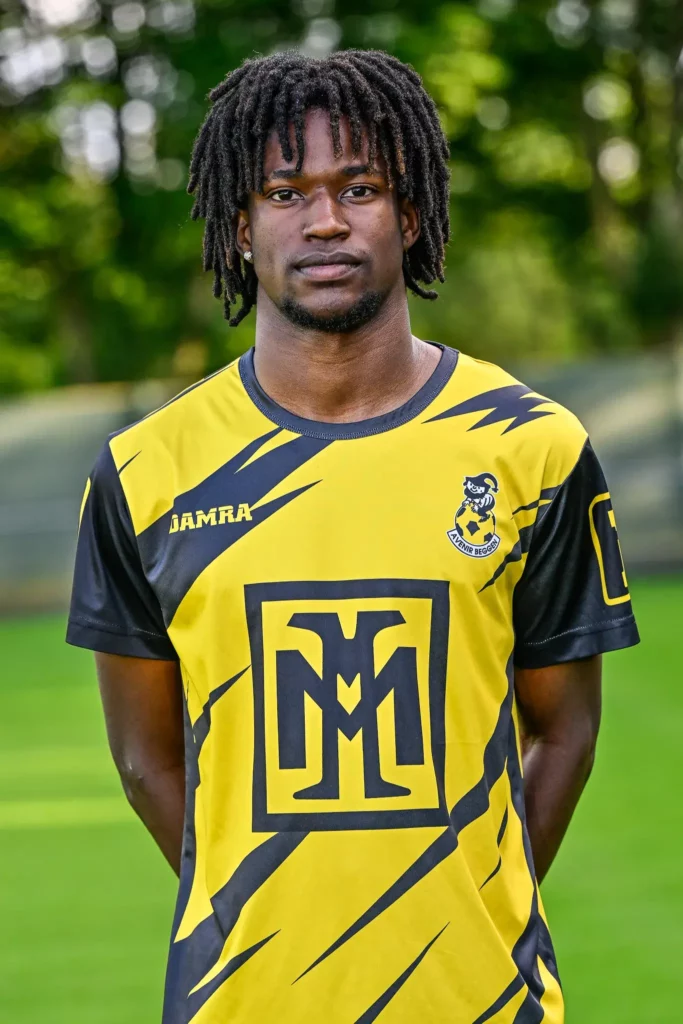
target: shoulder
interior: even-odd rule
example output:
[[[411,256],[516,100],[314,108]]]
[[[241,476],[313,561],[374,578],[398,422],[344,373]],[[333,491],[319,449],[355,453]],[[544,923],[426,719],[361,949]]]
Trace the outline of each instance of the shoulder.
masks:
[[[209,428],[218,411],[223,419],[230,406],[238,402],[243,391],[240,380],[237,360],[185,389],[158,408],[153,410],[139,420],[111,434],[107,441],[118,470],[145,445],[172,450],[189,434]]]
[[[549,397],[541,394],[500,367],[461,353],[453,376],[433,406],[432,420],[457,420],[473,442],[477,442],[500,458],[514,462],[521,468],[543,468],[543,474],[560,480],[569,474],[578,460],[588,437],[584,426],[572,412]]]
[[[244,432],[262,433],[263,424],[251,422],[261,415],[250,402],[241,381],[237,360],[212,375],[194,384],[140,420],[110,435],[93,470],[92,483],[109,494],[114,486],[124,496],[138,534],[167,511],[176,495],[189,489],[207,476],[229,457],[231,440],[238,449],[244,445]]]

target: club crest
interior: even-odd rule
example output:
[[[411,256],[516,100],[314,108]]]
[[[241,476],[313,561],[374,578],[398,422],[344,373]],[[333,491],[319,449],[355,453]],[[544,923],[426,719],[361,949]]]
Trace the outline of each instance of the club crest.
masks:
[[[496,551],[500,543],[500,538],[496,533],[496,518],[494,512],[496,502],[495,495],[498,491],[498,482],[491,473],[483,473],[476,476],[466,477],[463,484],[464,498],[455,515],[454,528],[447,531],[447,535],[456,548],[470,557],[479,558],[487,557]]]

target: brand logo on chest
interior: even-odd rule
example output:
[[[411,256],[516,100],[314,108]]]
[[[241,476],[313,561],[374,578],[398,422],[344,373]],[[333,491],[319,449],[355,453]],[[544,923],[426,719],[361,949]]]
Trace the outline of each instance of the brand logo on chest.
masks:
[[[221,506],[212,508],[206,512],[199,510],[171,515],[171,522],[168,533],[173,533],[197,529],[206,526],[220,526],[253,520],[252,513],[248,504],[243,503],[236,506],[232,505]]]

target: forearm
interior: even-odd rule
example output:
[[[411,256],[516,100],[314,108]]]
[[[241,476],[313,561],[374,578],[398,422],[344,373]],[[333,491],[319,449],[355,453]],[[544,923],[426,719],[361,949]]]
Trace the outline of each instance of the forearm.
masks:
[[[185,804],[185,789],[184,766],[180,765],[169,768],[137,772],[133,770],[120,771],[123,788],[131,805],[149,831],[176,874],[180,872],[181,853]]]
[[[523,737],[524,785],[527,824],[538,880],[544,878],[558,850],[591,770],[600,723],[601,703],[601,658],[595,657],[535,669],[519,668],[515,671],[516,700]]]
[[[539,737],[530,739],[525,743],[524,766],[524,789],[527,824],[538,881],[544,878],[556,855],[592,769],[594,757],[594,742],[568,737],[563,739]]]
[[[150,832],[174,871],[180,870],[185,798],[185,762],[182,682],[179,665],[171,661],[122,656],[97,652],[95,658],[110,748],[128,800]]]

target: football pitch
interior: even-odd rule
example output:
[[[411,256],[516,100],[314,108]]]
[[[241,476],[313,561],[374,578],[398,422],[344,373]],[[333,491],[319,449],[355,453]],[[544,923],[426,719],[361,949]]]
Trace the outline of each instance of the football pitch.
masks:
[[[108,754],[90,655],[64,645],[62,618],[48,617],[0,622],[1,695],[0,754],[0,996],[2,1019],[18,1024],[158,1024],[166,953],[175,891],[175,879],[124,800]],[[564,846],[543,891],[566,995],[568,1024],[677,1024],[681,1019],[680,977],[683,960],[683,911],[681,751],[683,728],[683,579],[641,580],[634,587],[634,602],[643,640],[640,648],[607,656],[604,721],[595,771]]]

